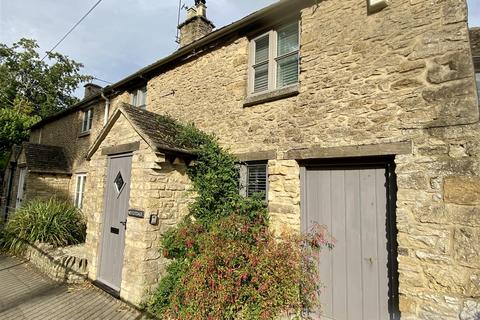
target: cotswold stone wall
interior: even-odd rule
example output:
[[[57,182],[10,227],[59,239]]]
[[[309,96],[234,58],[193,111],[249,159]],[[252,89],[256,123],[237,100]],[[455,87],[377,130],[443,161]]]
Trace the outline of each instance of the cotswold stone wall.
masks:
[[[480,310],[479,216],[480,212],[480,127],[478,123],[478,108],[466,18],[466,4],[464,0],[426,1],[391,0],[386,9],[368,16],[365,1],[329,1],[321,2],[301,11],[301,66],[299,94],[294,97],[244,108],[247,83],[248,39],[243,37],[229,41],[205,52],[198,52],[179,66],[166,71],[148,82],[148,110],[160,113],[167,113],[184,122],[193,122],[202,129],[216,134],[223,145],[235,153],[276,150],[276,159],[269,162],[269,206],[275,227],[288,226],[298,228],[300,219],[300,196],[299,165],[288,151],[297,149],[318,150],[318,158],[322,157],[321,149],[326,148],[378,145],[378,154],[374,150],[370,155],[380,154],[384,143],[405,142],[411,145],[411,152],[395,156],[398,184],[397,219],[399,254],[400,307],[403,319],[472,319]]]
[[[480,27],[473,27],[475,28],[471,28],[469,32],[470,34],[470,40],[472,51],[472,55],[478,57],[480,57]]]
[[[30,142],[34,143],[59,146],[63,147],[72,168],[72,172],[85,172],[88,166],[86,163],[86,154],[89,148],[103,127],[104,115],[104,103],[101,102],[90,106],[94,108],[92,128],[89,135],[81,134],[81,129],[83,118],[83,112],[80,110],[65,116],[60,120],[51,122],[39,129],[33,130],[30,136]]]
[[[400,279],[400,307],[403,319],[473,319],[480,310],[480,249],[478,245],[480,236],[480,126],[478,122],[478,106],[466,19],[466,4],[464,0],[420,1],[391,0],[388,7],[378,13],[367,15],[366,1],[346,0],[325,0],[301,11],[301,67],[299,92],[297,96],[244,108],[247,84],[248,38],[243,36],[221,42],[206,51],[193,53],[179,65],[164,72],[149,81],[147,109],[159,113],[168,113],[183,122],[193,122],[202,129],[216,134],[223,145],[236,154],[272,150],[277,155],[269,161],[269,207],[274,228],[299,228],[301,219],[300,204],[300,153],[288,151],[307,150],[314,158],[347,156],[341,149],[369,146],[362,156],[384,154],[385,144],[404,142],[412,148],[407,152],[390,151],[395,157],[398,190],[397,199],[398,256]],[[189,184],[181,162],[174,165],[158,159],[143,141],[133,159],[131,207],[145,208],[147,215],[157,211],[163,220],[158,227],[149,226],[146,220],[129,219],[126,244],[122,297],[135,303],[163,270],[163,262],[157,250],[160,232],[176,222],[186,209]],[[103,196],[107,159],[98,151],[89,163],[88,170],[85,210],[89,218],[87,246],[91,278],[96,276],[103,212]],[[74,171],[81,166],[83,140],[92,142],[96,135],[78,139],[75,125],[80,125],[79,115],[72,115],[45,127],[41,143],[52,144],[64,143],[74,164]],[[101,147],[136,141],[140,139],[124,120],[119,120]],[[112,112],[121,101],[128,102],[128,93],[124,92],[112,100]],[[40,136],[34,131],[32,142]],[[352,151],[348,156],[361,155]]]
[[[38,242],[28,246],[22,257],[26,259],[38,269],[53,280],[68,283],[80,283],[86,280],[87,274],[87,261],[83,253],[83,245],[72,246],[61,248],[54,248],[50,245]]]
[[[130,199],[129,208],[145,211],[145,219],[128,217],[125,243],[124,262],[120,295],[122,299],[138,305],[146,296],[147,291],[153,289],[158,282],[158,278],[164,273],[167,261],[162,257],[160,250],[160,236],[164,231],[178,222],[180,218],[187,213],[188,204],[191,200],[190,185],[186,172],[186,164],[178,158],[173,164],[169,162],[160,154],[155,154],[130,125],[125,117],[121,115],[90,161],[89,174],[87,180],[84,211],[88,218],[86,247],[89,264],[89,277],[96,280],[99,264],[104,214],[104,187],[106,183],[107,165],[108,157],[101,152],[101,148],[140,141],[140,149],[133,152],[130,188]],[[149,224],[149,218],[150,214],[157,214],[159,218],[159,224],[155,226]]]
[[[80,110],[65,116],[58,120],[49,123],[38,129],[32,131],[29,142],[49,145],[60,146],[64,148],[66,157],[71,167],[72,174],[69,179],[71,180],[68,185],[66,197],[73,201],[75,196],[76,182],[76,174],[81,173],[88,173],[88,164],[86,160],[86,154],[88,150],[93,143],[99,133],[103,129],[104,117],[104,102],[102,101],[90,106],[94,108],[92,128],[89,134],[81,134],[81,129],[83,118],[83,112]]]

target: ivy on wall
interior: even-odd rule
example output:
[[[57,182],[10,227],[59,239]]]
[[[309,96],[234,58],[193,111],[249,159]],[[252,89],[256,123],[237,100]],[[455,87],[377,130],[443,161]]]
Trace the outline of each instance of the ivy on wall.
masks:
[[[286,234],[279,239],[269,230],[266,205],[260,196],[242,197],[239,192],[239,172],[235,157],[221,147],[215,137],[199,130],[193,124],[183,125],[168,116],[160,116],[163,123],[169,123],[168,127],[175,132],[175,144],[195,151],[197,155],[195,164],[187,171],[197,196],[190,208],[189,214],[175,227],[167,231],[161,238],[163,255],[171,261],[157,288],[144,304],[148,312],[160,318],[183,319],[272,319],[283,314],[302,316],[308,315],[309,311],[317,307],[320,284],[317,269],[318,254],[321,248],[332,245],[322,228],[318,228],[308,235]]]

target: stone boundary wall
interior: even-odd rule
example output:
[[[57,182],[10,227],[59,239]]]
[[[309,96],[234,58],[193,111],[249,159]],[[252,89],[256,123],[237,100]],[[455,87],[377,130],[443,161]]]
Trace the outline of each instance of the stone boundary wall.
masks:
[[[23,256],[26,259],[44,274],[50,278],[56,281],[72,284],[77,283],[81,283],[87,280],[87,269],[88,263],[83,252],[84,245],[73,246],[62,248],[55,248],[47,244],[38,243],[28,246]]]

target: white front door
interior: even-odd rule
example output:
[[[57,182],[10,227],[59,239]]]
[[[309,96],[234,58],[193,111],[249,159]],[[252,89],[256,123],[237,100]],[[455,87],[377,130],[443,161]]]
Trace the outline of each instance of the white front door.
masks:
[[[21,168],[19,172],[19,179],[17,191],[16,206],[16,208],[19,208],[21,205],[23,201],[25,185],[25,180],[27,169],[25,168]]]

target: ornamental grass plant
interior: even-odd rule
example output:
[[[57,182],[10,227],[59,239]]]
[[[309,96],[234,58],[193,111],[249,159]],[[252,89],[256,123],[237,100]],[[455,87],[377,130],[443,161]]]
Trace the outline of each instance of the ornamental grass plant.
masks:
[[[10,217],[0,235],[0,249],[14,253],[18,253],[24,250],[27,244],[32,244],[36,242],[46,243],[56,247],[62,247],[82,243],[85,241],[86,233],[86,223],[80,210],[76,208],[68,202],[52,198],[46,201],[34,200],[24,204],[21,208],[17,209],[14,214]]]

